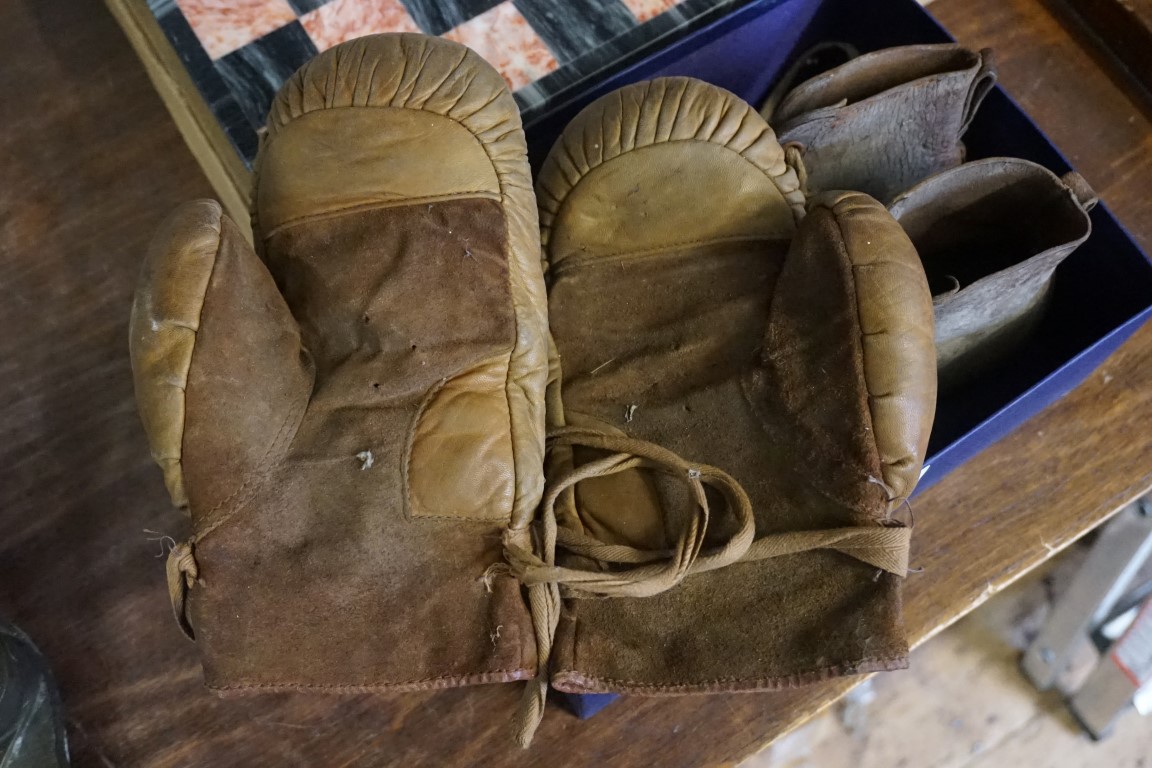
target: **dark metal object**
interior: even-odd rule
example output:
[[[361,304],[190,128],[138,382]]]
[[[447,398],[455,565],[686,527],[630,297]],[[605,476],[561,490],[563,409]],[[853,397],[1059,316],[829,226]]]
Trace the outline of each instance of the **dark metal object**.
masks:
[[[0,619],[0,768],[66,768],[69,764],[68,748],[58,693],[46,661],[26,634],[12,625]]]

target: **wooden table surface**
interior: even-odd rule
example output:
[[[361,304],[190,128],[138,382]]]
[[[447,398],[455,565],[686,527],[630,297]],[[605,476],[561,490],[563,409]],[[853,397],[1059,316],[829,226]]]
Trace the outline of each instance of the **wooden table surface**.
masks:
[[[625,700],[583,724],[552,706],[532,749],[524,755],[510,747],[507,722],[521,691],[517,684],[433,693],[337,698],[291,695],[224,701],[202,689],[195,647],[181,637],[170,616],[156,531],[180,537],[188,533],[184,518],[168,508],[159,472],[150,460],[134,407],[127,354],[129,298],[147,236],[177,202],[211,193],[120,31],[101,5],[90,0],[8,0],[0,5],[0,363],[0,611],[27,629],[53,663],[65,701],[76,764],[83,766],[474,765],[677,766],[731,764],[761,747],[848,689],[848,680],[784,693]],[[906,584],[907,624],[913,639],[922,642],[1152,486],[1152,327],[1145,327],[1071,395],[941,482],[917,501],[914,561],[927,567]],[[965,44],[997,47],[1003,83],[1100,193],[1144,248],[1152,251],[1152,113],[1040,0],[940,0],[930,8]]]

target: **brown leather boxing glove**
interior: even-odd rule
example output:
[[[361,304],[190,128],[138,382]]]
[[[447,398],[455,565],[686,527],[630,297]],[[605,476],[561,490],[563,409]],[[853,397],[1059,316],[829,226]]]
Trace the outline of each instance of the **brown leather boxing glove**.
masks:
[[[577,117],[557,142],[539,174],[537,187],[549,288],[550,325],[557,350],[547,406],[554,452],[535,551],[523,540],[509,542],[509,560],[530,589],[543,674],[561,691],[660,694],[784,688],[837,675],[902,667],[907,653],[899,603],[910,532],[894,518],[917,482],[935,406],[931,297],[914,248],[881,204],[859,193],[839,193],[814,199],[805,218],[796,175],[766,122],[736,96],[696,80],[670,78],[629,86],[597,100]],[[535,705],[527,706],[522,725],[530,733]],[[528,695],[543,696],[539,680]]]
[[[1098,198],[1082,176],[1072,171],[1061,178],[1034,162],[1015,158],[990,158],[968,163],[933,176],[900,195],[889,207],[917,248],[933,290],[939,379],[942,387],[957,386],[1013,354],[1026,342],[1043,316],[1056,267],[1091,235],[1090,212]]]
[[[139,410],[174,503],[188,509],[194,536],[172,552],[169,571],[177,617],[200,648],[207,685],[217,691],[422,689],[526,678],[537,668],[531,620],[516,579],[490,567],[501,560],[500,532],[514,520],[532,517],[542,491],[547,330],[536,213],[518,110],[501,77],[477,55],[454,43],[417,35],[380,35],[340,45],[315,58],[286,83],[272,106],[256,172],[253,222],[260,259],[215,202],[197,202],[179,209],[162,227],[148,254],[133,308],[131,350]]]
[[[990,49],[975,52],[954,44],[899,46],[866,54],[793,87],[769,117],[783,144],[799,146],[808,175],[805,184],[810,195],[829,190],[859,190],[887,203],[899,193],[932,174],[960,164],[964,158],[963,135],[986,94],[995,84],[995,69]]]

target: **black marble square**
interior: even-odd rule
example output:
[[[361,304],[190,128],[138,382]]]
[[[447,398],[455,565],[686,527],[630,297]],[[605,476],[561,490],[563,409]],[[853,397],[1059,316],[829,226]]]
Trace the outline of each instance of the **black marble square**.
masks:
[[[147,4],[149,9],[158,20],[166,15],[179,10],[175,0],[147,0]]]
[[[620,0],[400,0],[425,33],[442,34],[504,2],[511,1],[560,62],[560,68],[514,93],[526,126],[544,118],[553,108],[566,103],[587,86],[591,77],[599,80],[727,12],[754,0],[684,0],[672,9],[643,24],[638,24]],[[301,65],[316,54],[316,47],[297,20],[213,62],[188,24],[176,0],[145,0],[209,107],[249,168],[255,157],[258,143],[257,132],[264,124],[270,103],[279,87]],[[313,11],[332,0],[287,0],[299,15]]]
[[[280,86],[303,64],[317,54],[317,49],[299,22],[292,22],[227,55],[216,61],[215,67],[236,98],[251,128],[257,130],[264,125],[271,102]]]
[[[423,32],[434,35],[440,35],[500,4],[503,0],[452,0],[448,2],[441,0],[400,0],[410,15]]]
[[[555,55],[559,63],[564,64],[636,27],[637,23],[628,8],[619,0],[514,0],[514,5]]]
[[[642,24],[637,25],[595,47],[583,49],[576,58],[564,63],[561,67],[517,91],[514,95],[521,112],[524,125],[529,127],[552,111],[571,101],[593,82],[599,82],[732,11],[755,0],[684,0],[675,6]],[[549,0],[525,0],[539,4]]]
[[[255,157],[258,145],[257,136],[229,86],[221,76],[183,15],[173,0],[150,0],[149,4],[156,16],[159,25],[206,103],[242,158],[250,166]]]
[[[315,10],[331,1],[332,0],[287,0],[288,4],[296,11],[298,17]]]

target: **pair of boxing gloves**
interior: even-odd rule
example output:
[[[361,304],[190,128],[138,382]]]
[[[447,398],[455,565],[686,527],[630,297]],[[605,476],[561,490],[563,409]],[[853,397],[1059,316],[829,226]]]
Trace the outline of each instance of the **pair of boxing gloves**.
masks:
[[[517,107],[500,76],[471,50],[434,37],[382,34],[349,42],[314,58],[283,87],[272,106],[255,171],[252,199],[254,249],[216,202],[190,202],[164,222],[147,255],[131,318],[131,353],[140,414],[173,501],[191,514],[191,536],[168,557],[169,586],[178,623],[199,646],[207,685],[218,692],[419,690],[489,682],[528,681],[522,710],[509,716],[525,745],[540,720],[548,684],[569,692],[682,693],[772,689],[908,663],[899,596],[911,536],[900,511],[919,478],[936,401],[932,298],[916,249],[882,203],[858,191],[805,192],[803,146],[785,151],[760,114],[727,91],[685,77],[654,80],[613,91],[581,112],[556,143],[533,184]]]

